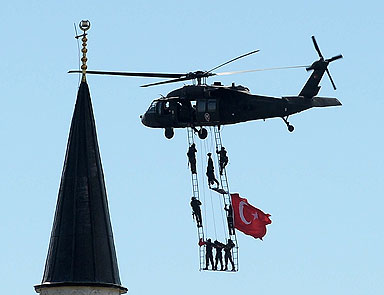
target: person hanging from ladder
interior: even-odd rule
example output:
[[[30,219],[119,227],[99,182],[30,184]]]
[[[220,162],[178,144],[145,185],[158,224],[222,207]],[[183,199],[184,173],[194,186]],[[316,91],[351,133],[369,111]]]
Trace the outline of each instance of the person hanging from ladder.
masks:
[[[197,227],[202,227],[202,218],[200,205],[201,206],[202,204],[196,197],[192,197],[191,200],[190,204],[192,208],[192,215],[196,221],[197,225]]]
[[[235,247],[235,245],[231,239],[228,239],[228,241],[224,248],[225,256],[224,255],[225,261],[225,266],[224,270],[225,272],[228,268],[228,261],[230,261],[232,266],[232,271],[236,271],[233,259],[232,258],[232,254],[231,252],[233,247]]]
[[[226,148],[222,146],[220,150],[216,149],[216,152],[219,156],[219,172],[221,176],[222,174],[224,169],[228,163],[228,159],[227,152],[225,149]]]
[[[233,218],[233,211],[232,206],[230,203],[227,208],[227,204],[226,203],[224,209],[227,213],[227,220],[229,235],[234,235],[235,233]]]
[[[195,145],[195,143],[192,143],[188,150],[187,155],[189,164],[192,174],[197,174],[196,167],[196,157],[195,155],[197,151]]]
[[[216,251],[215,260],[215,265],[214,270],[218,270],[218,264],[220,261],[220,270],[223,271],[224,269],[222,253],[222,251],[225,246],[224,244],[216,240],[214,242],[214,246]]]
[[[202,239],[199,240],[199,245],[200,247],[204,245],[205,245],[206,249],[206,257],[205,255],[206,263],[206,267],[202,269],[204,270],[208,270],[209,264],[210,262],[212,266],[212,270],[216,269],[215,268],[215,266],[213,258],[213,251],[214,243],[212,243],[210,238],[205,241]]]
[[[212,184],[213,185],[215,182],[217,185],[217,190],[219,187],[219,183],[214,174],[214,166],[213,161],[211,157],[212,154],[210,153],[207,154],[208,158],[207,170],[206,174],[208,178],[208,184],[210,189]]]

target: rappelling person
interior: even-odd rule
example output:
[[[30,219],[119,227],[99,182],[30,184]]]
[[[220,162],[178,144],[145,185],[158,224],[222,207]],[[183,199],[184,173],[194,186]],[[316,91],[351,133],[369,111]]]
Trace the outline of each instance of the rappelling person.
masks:
[[[212,184],[213,185],[215,183],[217,184],[217,188],[219,187],[219,183],[217,179],[215,177],[214,172],[214,168],[213,161],[211,157],[212,154],[210,153],[207,154],[208,158],[207,170],[206,174],[208,178],[208,184],[210,189]]]
[[[192,143],[188,150],[187,155],[190,167],[192,174],[197,174],[196,167],[196,157],[195,155],[197,151],[194,143]]]
[[[234,263],[232,257],[232,252],[231,254],[232,249],[235,245],[231,239],[228,239],[228,241],[224,248],[225,256],[224,255],[225,261],[225,266],[224,270],[226,271],[228,268],[228,261],[230,261],[232,266],[232,271],[236,271]]]
[[[195,219],[197,224],[197,227],[202,227],[202,218],[200,206],[203,204],[195,197],[192,197],[191,200],[190,204],[192,208],[192,215]]]
[[[218,264],[220,261],[220,270],[223,271],[224,269],[222,253],[222,251],[225,246],[226,245],[216,240],[214,242],[214,246],[216,251],[215,260],[215,265],[214,270],[218,270]]]
[[[205,241],[204,242],[201,238],[199,241],[199,245],[200,247],[204,245],[206,246],[206,267],[202,269],[204,270],[208,270],[209,265],[209,261],[210,262],[212,266],[212,270],[216,269],[215,268],[213,257],[213,251],[214,243],[212,243],[210,238]]]
[[[221,176],[222,174],[224,169],[228,163],[228,159],[227,152],[225,149],[226,148],[222,146],[220,150],[217,149],[216,152],[219,156],[219,172]]]
[[[226,204],[224,208],[224,209],[227,213],[227,221],[229,233],[229,235],[234,235],[235,233],[233,219],[233,211],[231,203],[230,205],[229,203],[228,208]]]

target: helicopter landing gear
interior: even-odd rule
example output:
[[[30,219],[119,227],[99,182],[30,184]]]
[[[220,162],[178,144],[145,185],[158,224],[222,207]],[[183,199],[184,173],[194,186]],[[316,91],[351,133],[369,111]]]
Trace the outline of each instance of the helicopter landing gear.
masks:
[[[282,117],[283,120],[287,126],[289,132],[293,132],[294,130],[294,126],[289,123],[288,120],[288,115],[287,117],[283,118],[285,117]]]
[[[198,129],[198,136],[200,139],[204,139],[207,138],[208,134],[208,133],[206,129],[202,127],[199,131]]]
[[[173,128],[165,128],[165,136],[167,139],[171,139],[174,135],[174,131]]]
[[[206,139],[208,135],[208,131],[205,128],[201,127],[199,131],[196,127],[192,126],[191,127],[196,134],[197,132],[197,134],[200,139]]]

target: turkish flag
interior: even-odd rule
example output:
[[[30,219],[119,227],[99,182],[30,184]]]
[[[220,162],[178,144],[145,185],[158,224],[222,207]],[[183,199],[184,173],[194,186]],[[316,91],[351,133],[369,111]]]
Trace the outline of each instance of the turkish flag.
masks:
[[[241,197],[236,193],[231,195],[232,203],[234,218],[234,227],[240,231],[246,234],[262,240],[266,233],[266,225],[271,224],[272,221],[269,219],[270,214],[266,214],[262,211],[260,209],[256,208],[248,203],[247,199]]]

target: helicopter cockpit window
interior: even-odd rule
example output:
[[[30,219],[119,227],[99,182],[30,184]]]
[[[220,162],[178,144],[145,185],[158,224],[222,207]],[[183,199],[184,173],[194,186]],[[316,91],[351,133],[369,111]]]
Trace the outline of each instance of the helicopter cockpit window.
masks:
[[[164,102],[160,101],[157,103],[157,112],[159,115],[163,114]]]
[[[207,109],[208,112],[215,112],[216,110],[216,100],[208,100]]]
[[[202,113],[206,111],[205,106],[206,108],[206,100],[199,100],[197,103],[197,111],[200,113]]]
[[[157,101],[153,101],[148,109],[148,111],[146,112],[151,113],[155,113],[156,111],[156,109]]]

